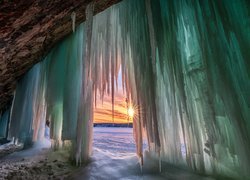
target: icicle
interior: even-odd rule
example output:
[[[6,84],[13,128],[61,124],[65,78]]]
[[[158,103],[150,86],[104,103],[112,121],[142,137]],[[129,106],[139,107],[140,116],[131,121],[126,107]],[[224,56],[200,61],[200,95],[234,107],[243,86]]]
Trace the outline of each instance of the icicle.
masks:
[[[140,157],[139,159],[140,163],[139,161],[141,173],[143,174],[143,157]]]
[[[90,58],[91,52],[91,40],[92,36],[93,14],[93,3],[91,3],[87,6],[86,11],[86,21],[85,38],[86,36],[85,43],[85,47],[83,57],[82,72],[82,76],[81,93],[78,112],[77,128],[76,145],[76,151],[75,149],[76,157],[76,164],[81,166],[82,160],[86,162],[90,155],[89,148],[91,142],[89,142],[90,138],[88,133],[92,133],[88,130],[86,130],[86,126],[87,127],[93,128],[89,126],[90,120],[90,115],[91,111],[88,109],[89,105],[93,100],[93,96],[91,92],[93,91],[93,86],[91,79],[91,68],[90,70],[91,64]]]
[[[3,138],[7,138],[8,134],[8,128],[9,122],[10,110],[8,109],[4,111],[5,112],[0,113],[0,137]]]
[[[18,145],[19,143],[19,142],[18,138],[15,138],[14,143],[14,145]]]
[[[161,156],[160,149],[158,154],[159,164],[159,173],[163,172],[162,171],[161,160]]]
[[[145,0],[146,10],[148,22],[149,29],[149,33],[151,49],[151,56],[153,68],[153,69],[154,74],[156,70],[155,66],[156,62],[156,46],[155,35],[153,21],[151,6],[151,0]]]
[[[72,25],[72,31],[75,32],[75,25],[76,17],[76,13],[74,12],[73,11],[71,15]]]
[[[151,0],[146,0],[145,5],[146,3],[146,9],[148,24],[149,29],[149,33],[151,49],[152,67],[152,71],[153,81],[151,82],[152,84],[150,97],[151,97],[150,103],[152,107],[151,106],[152,120],[152,125],[154,137],[154,139],[156,147],[155,149],[161,148],[160,147],[160,139],[158,129],[157,113],[155,101],[156,101],[155,86],[157,86],[156,82],[156,44],[154,28],[153,21],[153,17],[151,7]]]

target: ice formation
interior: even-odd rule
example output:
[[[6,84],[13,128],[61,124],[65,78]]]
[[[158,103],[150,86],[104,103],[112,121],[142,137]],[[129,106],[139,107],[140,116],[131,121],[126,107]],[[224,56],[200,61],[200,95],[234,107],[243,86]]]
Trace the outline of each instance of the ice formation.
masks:
[[[74,12],[73,11],[71,15],[72,25],[72,31],[75,32],[75,25],[76,17],[76,13]]]
[[[9,118],[10,110],[8,109],[4,111],[2,112],[4,113],[0,114],[0,139],[2,138],[6,138],[8,133],[8,126]]]
[[[43,61],[35,66],[19,81],[13,102],[10,123],[9,137],[15,137],[26,143],[39,139],[44,132],[45,118],[51,121],[51,136],[55,147],[60,147],[61,141],[72,140],[72,156],[79,163],[86,160],[91,153],[93,110],[97,92],[103,96],[105,92],[110,93],[114,103],[114,93],[119,70],[121,67],[123,86],[130,103],[138,107],[134,121],[134,136],[136,141],[137,153],[143,164],[142,139],[144,129],[146,133],[150,151],[155,153],[160,160],[189,168],[202,173],[225,175],[235,177],[248,177],[250,164],[250,80],[249,76],[250,62],[250,19],[249,15],[250,3],[244,0],[198,1],[182,0],[178,1],[156,0],[125,0],[111,8],[93,17],[93,5],[89,5],[86,12],[87,21],[79,26],[76,31],[55,47],[51,51]],[[2,115],[0,123],[3,123],[6,115]]]

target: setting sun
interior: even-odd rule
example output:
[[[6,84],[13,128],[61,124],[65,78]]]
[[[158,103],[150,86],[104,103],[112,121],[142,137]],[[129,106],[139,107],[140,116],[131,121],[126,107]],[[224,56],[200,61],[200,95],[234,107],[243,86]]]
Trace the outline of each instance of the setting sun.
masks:
[[[98,92],[96,104],[94,111],[94,123],[112,123],[122,124],[133,123],[133,119],[129,114],[129,110],[128,112],[129,106],[126,101],[126,97],[123,93],[122,90],[119,90],[115,92],[114,111],[114,118],[113,116],[112,118],[112,103],[111,96],[107,94],[104,95],[103,102],[101,99],[99,94]],[[131,116],[135,116],[136,115],[135,110],[133,107],[134,106],[131,106],[133,110],[131,111],[133,115]],[[115,119],[113,123],[113,118]],[[134,110],[134,114],[133,112]]]
[[[134,114],[134,110],[133,107],[130,106],[128,109],[128,116],[131,118],[133,118]]]

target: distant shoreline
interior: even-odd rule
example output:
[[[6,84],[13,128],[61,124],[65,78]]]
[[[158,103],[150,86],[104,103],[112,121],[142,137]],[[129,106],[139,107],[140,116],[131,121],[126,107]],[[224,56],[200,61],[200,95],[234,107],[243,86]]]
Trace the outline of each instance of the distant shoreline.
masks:
[[[133,127],[133,123],[113,123],[115,124],[111,123],[94,123],[94,127],[125,127],[132,128]]]

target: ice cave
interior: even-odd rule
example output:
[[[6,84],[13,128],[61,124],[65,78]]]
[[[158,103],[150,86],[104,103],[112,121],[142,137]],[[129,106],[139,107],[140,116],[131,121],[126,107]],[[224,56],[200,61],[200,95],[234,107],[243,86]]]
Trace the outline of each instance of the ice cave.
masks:
[[[0,0],[0,179],[89,179],[93,180],[118,179],[143,179],[148,180],[177,179],[250,179],[250,0],[244,0],[75,0],[30,0],[26,1],[16,0]]]

